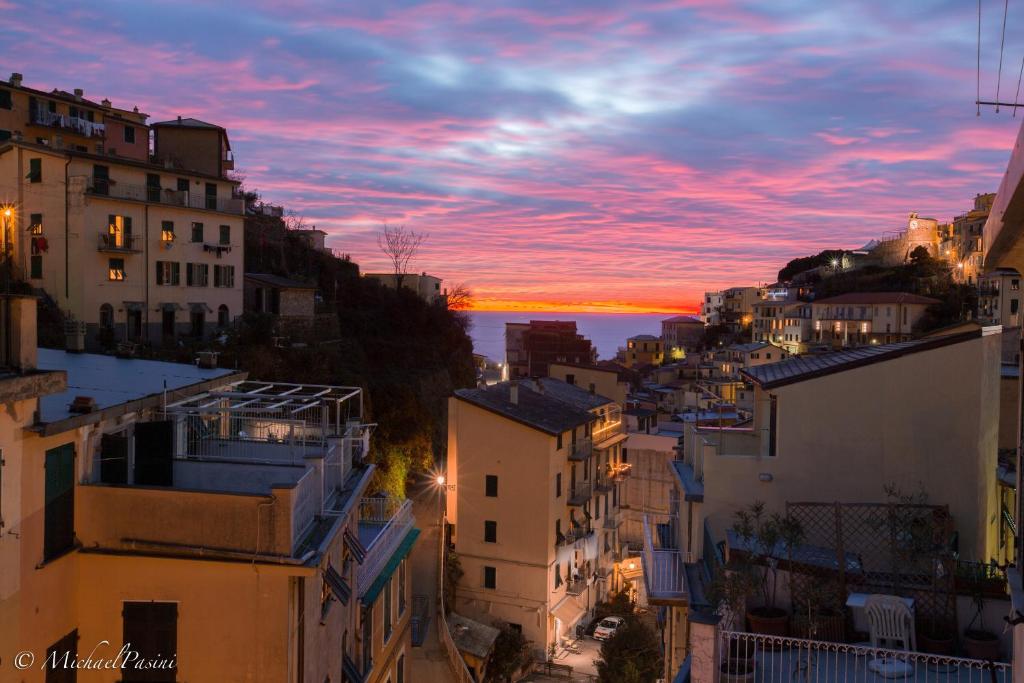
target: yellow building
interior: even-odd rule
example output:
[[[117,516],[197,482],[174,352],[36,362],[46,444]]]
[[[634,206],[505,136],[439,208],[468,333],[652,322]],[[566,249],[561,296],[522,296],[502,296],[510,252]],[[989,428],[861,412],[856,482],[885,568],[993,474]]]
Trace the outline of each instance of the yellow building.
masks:
[[[243,311],[243,200],[236,196],[239,183],[226,175],[233,164],[224,129],[191,119],[153,124],[156,153],[151,163],[145,114],[142,118],[132,136],[143,148],[81,145],[20,133],[0,142],[0,233],[15,257],[15,276],[46,292],[64,312],[80,324],[69,329],[72,335],[84,334],[88,346],[125,341],[162,345],[182,336],[202,337],[226,326]],[[6,90],[13,109],[4,110],[0,94],[0,130],[6,110],[16,121],[28,116],[30,90],[20,88]],[[65,120],[81,121],[86,102],[75,105],[54,94],[58,130]],[[114,111],[99,104],[92,117],[114,122]],[[114,130],[98,122],[91,130]],[[73,338],[68,344],[75,349],[80,342]],[[63,111],[77,106],[72,117]]]
[[[662,339],[653,335],[642,334],[628,338],[625,353],[624,365],[628,368],[639,368],[647,366],[660,366],[664,360],[664,343]]]
[[[481,389],[459,389],[449,401],[448,472],[454,486],[447,498],[447,517],[453,521],[453,543],[465,573],[456,590],[455,611],[478,621],[511,623],[519,627],[543,659],[549,646],[575,636],[575,629],[598,602],[620,587],[615,571],[618,543],[620,485],[629,468],[622,460],[621,445],[626,438],[619,406],[609,399],[553,378],[506,382]]]
[[[20,397],[0,417],[3,470],[0,479],[0,662],[7,668],[18,652],[32,652],[38,666],[23,670],[18,679],[28,683],[52,680],[46,669],[63,668],[63,652],[73,659],[111,660],[124,647],[132,652],[127,667],[79,670],[78,681],[138,680],[131,675],[135,661],[154,662],[160,675],[146,680],[241,681],[408,681],[411,599],[406,557],[417,536],[409,502],[365,496],[374,466],[365,462],[369,431],[360,421],[360,389],[244,381],[244,372],[40,349],[37,372],[29,372],[31,358],[0,378],[1,391],[17,391]]]
[[[937,299],[902,292],[853,292],[810,302],[813,342],[829,345],[835,348],[894,343],[911,339],[918,323],[930,307],[940,303]]]
[[[550,363],[548,373],[549,377],[563,381],[611,399],[620,406],[625,405],[629,389],[629,383],[622,378],[619,371],[613,368],[595,365],[560,363]]]

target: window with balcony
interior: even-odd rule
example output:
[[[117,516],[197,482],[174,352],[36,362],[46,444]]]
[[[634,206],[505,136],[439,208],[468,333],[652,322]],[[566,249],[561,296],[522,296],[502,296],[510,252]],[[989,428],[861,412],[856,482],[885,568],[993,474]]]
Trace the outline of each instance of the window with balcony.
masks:
[[[93,193],[99,195],[109,195],[110,182],[109,175],[109,168],[104,165],[93,165],[92,190]]]
[[[202,222],[192,222],[191,227],[191,241],[194,243],[202,243],[204,240],[204,227]]]
[[[150,173],[146,175],[146,189],[147,201],[152,202],[159,202],[161,197],[161,183],[159,174]]]
[[[127,249],[132,247],[132,220],[131,216],[115,215],[112,214],[108,216],[108,224],[107,235],[104,247],[115,249]]]
[[[497,522],[490,520],[484,520],[484,543],[496,543],[497,527]]]
[[[29,160],[29,172],[26,178],[32,183],[38,183],[42,182],[42,158],[33,158]]]
[[[498,479],[497,475],[485,475],[485,495],[488,497],[498,497]]]
[[[492,566],[483,566],[483,587],[489,589],[496,589],[496,568]]]
[[[32,235],[41,235],[43,232],[43,214],[39,213],[30,213],[29,232]]]
[[[230,245],[231,241],[230,232],[230,225],[219,225],[219,244],[224,245]]]
[[[125,268],[125,262],[123,258],[111,258],[108,262],[108,280],[113,281],[122,281],[126,279]]]
[[[206,183],[205,188],[205,208],[212,210],[217,210],[217,187],[215,183]]]

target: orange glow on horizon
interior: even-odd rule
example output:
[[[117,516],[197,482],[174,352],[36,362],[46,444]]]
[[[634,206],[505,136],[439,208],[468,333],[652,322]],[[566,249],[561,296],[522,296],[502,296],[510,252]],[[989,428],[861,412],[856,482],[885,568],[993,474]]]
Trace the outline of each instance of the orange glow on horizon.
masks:
[[[680,315],[697,315],[698,311],[693,308],[682,306],[671,306],[614,301],[566,302],[534,300],[514,300],[493,298],[495,299],[476,299],[469,310],[476,311],[557,313],[659,314]]]

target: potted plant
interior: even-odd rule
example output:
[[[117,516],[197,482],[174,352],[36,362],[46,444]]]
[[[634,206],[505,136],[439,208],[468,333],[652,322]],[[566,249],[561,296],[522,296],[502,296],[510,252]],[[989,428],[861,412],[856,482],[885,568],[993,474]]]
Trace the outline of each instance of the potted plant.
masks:
[[[969,658],[991,661],[999,658],[999,640],[996,634],[985,627],[984,616],[985,596],[985,576],[979,576],[976,580],[971,582],[972,590],[972,599],[975,609],[975,613],[964,632],[964,648]],[[979,565],[983,572],[986,565]]]
[[[707,597],[718,613],[722,615],[724,624],[732,624],[736,618],[744,614],[747,601],[758,589],[758,579],[750,565],[745,563],[736,563],[729,568],[719,568],[708,587]],[[755,645],[751,642],[734,636],[728,640],[720,667],[721,683],[748,683],[753,680],[755,669]]]
[[[788,572],[792,574],[792,555],[795,548],[803,539],[803,530],[799,522],[790,515],[766,514],[764,502],[756,501],[746,510],[739,510],[733,527],[750,559],[750,563],[757,575],[762,604],[747,611],[747,619],[753,632],[769,635],[787,636],[789,616],[785,609],[778,606],[777,599],[779,578],[778,555],[782,550],[788,561]]]
[[[841,588],[835,579],[820,577],[807,577],[806,583],[799,592],[793,591],[793,599],[794,609],[792,619],[792,629],[796,637],[833,642],[843,642],[845,638],[845,617],[842,609]]]

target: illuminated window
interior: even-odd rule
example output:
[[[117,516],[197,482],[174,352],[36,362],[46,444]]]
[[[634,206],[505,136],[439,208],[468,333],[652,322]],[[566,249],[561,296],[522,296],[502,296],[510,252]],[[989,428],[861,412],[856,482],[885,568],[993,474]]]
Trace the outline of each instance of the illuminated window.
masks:
[[[33,235],[41,235],[43,232],[43,214],[38,213],[34,213],[30,215],[29,233]]]
[[[125,273],[124,258],[110,258],[108,265],[108,279],[111,281],[123,281],[125,278]]]
[[[130,216],[108,215],[108,227],[107,246],[117,248],[131,248],[132,220]]]
[[[173,221],[162,221],[161,226],[161,239],[165,242],[173,242],[175,239],[174,225]]]

